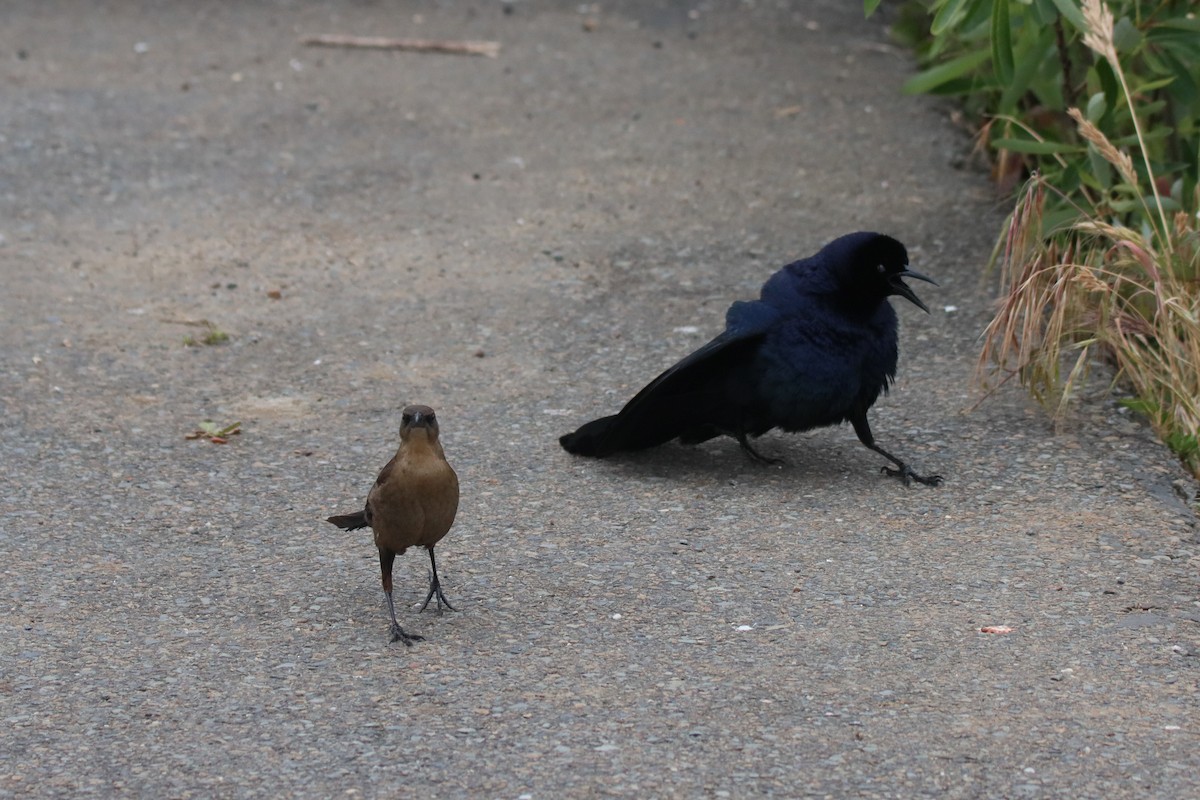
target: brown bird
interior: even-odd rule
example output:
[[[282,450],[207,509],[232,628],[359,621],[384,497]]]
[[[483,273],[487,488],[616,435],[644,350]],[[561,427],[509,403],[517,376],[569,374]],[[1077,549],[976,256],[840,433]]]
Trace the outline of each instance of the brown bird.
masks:
[[[421,612],[435,595],[440,609],[442,603],[454,610],[441,590],[433,548],[448,532],[455,518],[459,499],[459,484],[456,474],[447,461],[438,439],[439,429],[434,410],[426,405],[411,405],[403,409],[400,430],[400,445],[394,457],[383,467],[368,495],[364,510],[353,514],[330,516],[328,521],[348,531],[371,526],[379,555],[383,588],[389,605],[392,641],[402,640],[406,645],[425,637],[406,633],[397,622],[393,599],[392,569],[395,556],[414,546],[424,546],[428,549],[432,570],[431,582]]]

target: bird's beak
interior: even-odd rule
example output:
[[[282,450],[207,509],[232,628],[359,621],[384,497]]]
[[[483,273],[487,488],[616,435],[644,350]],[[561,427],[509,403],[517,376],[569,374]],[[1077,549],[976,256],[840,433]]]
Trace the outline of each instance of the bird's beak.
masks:
[[[913,270],[907,269],[891,277],[889,282],[895,294],[902,296],[909,300],[927,313],[930,313],[929,309],[917,296],[910,287],[903,282],[903,278],[911,278],[938,285],[933,279]]]
[[[412,412],[405,415],[401,424],[401,432],[410,431],[420,428],[425,428],[429,426],[429,417],[419,412]]]

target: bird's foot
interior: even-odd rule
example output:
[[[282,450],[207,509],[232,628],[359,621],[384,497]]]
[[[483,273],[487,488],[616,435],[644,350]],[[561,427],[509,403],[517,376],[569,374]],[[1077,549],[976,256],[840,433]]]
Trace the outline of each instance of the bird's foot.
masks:
[[[892,477],[900,478],[907,487],[914,480],[919,483],[930,486],[940,486],[943,482],[942,476],[938,475],[922,476],[912,471],[912,469],[905,464],[901,464],[899,469],[895,469],[885,466],[880,471]]]
[[[414,634],[410,634],[404,631],[398,623],[393,622],[390,629],[391,635],[391,642],[402,641],[407,646],[411,646],[414,641],[423,641],[425,637]]]
[[[440,581],[432,580],[426,597],[418,612],[423,612],[429,604],[430,600],[436,597],[438,610],[440,611],[444,602],[446,608],[452,611],[457,611],[450,603],[443,593],[440,585]]]
[[[771,466],[778,466],[785,463],[783,459],[779,458],[773,458],[765,456],[760,453],[751,446],[746,435],[738,436],[738,442],[745,453],[758,463]]]

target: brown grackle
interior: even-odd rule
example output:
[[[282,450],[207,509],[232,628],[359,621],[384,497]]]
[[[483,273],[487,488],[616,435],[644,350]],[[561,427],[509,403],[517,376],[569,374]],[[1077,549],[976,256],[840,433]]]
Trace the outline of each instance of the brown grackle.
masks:
[[[433,548],[448,532],[455,518],[459,499],[459,484],[456,474],[447,461],[438,439],[439,427],[433,408],[422,405],[410,405],[403,410],[400,431],[400,445],[394,457],[383,467],[368,495],[364,510],[351,514],[330,516],[328,521],[348,531],[371,526],[379,555],[383,588],[389,605],[392,641],[402,641],[407,645],[424,637],[406,633],[396,619],[392,590],[392,569],[395,556],[414,546],[422,546],[428,549],[432,571],[430,586],[421,610],[436,596],[439,610],[443,602],[449,609],[454,610],[441,590]]]

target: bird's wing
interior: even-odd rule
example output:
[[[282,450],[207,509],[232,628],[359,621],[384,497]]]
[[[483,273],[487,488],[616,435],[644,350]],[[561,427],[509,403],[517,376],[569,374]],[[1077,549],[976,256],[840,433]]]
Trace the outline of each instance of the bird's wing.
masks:
[[[390,477],[396,465],[397,457],[393,456],[385,465],[378,474],[375,484],[376,486],[380,486],[386,483]]]
[[[377,477],[376,481],[363,510],[352,514],[337,515],[327,518],[328,522],[332,523],[345,530],[355,530],[365,527],[372,527],[374,513],[372,508],[371,495],[376,493],[374,488],[380,486],[387,482],[395,467],[397,458],[393,456],[381,470]]]
[[[732,367],[749,359],[773,324],[779,319],[778,311],[764,303],[739,301],[732,304],[727,313],[727,326],[724,332],[665,371],[647,385],[627,403],[618,416],[633,412],[652,399],[669,397],[683,399],[708,395],[718,388],[724,389]]]
[[[656,396],[685,396],[703,390],[717,367],[736,360],[745,353],[754,349],[764,336],[764,332],[753,332],[737,334],[726,331],[666,370],[647,385],[622,408],[621,414],[635,409],[649,398]]]
[[[634,396],[616,416],[592,423],[596,455],[652,447],[682,436],[691,441],[699,441],[736,427],[736,395],[740,390],[751,391],[750,387],[740,387],[735,376],[738,367],[749,363],[766,332],[758,330],[728,330],[662,373]],[[586,426],[576,433],[586,435]]]
[[[757,431],[758,426],[746,427],[747,410],[757,407],[758,399],[751,368],[759,345],[780,316],[778,309],[760,301],[734,303],[727,312],[724,332],[658,376],[634,396],[618,414],[593,420],[559,439],[561,446],[572,454],[602,458],[617,452],[650,448],[678,437],[689,442],[699,442],[725,432],[736,434]]]

